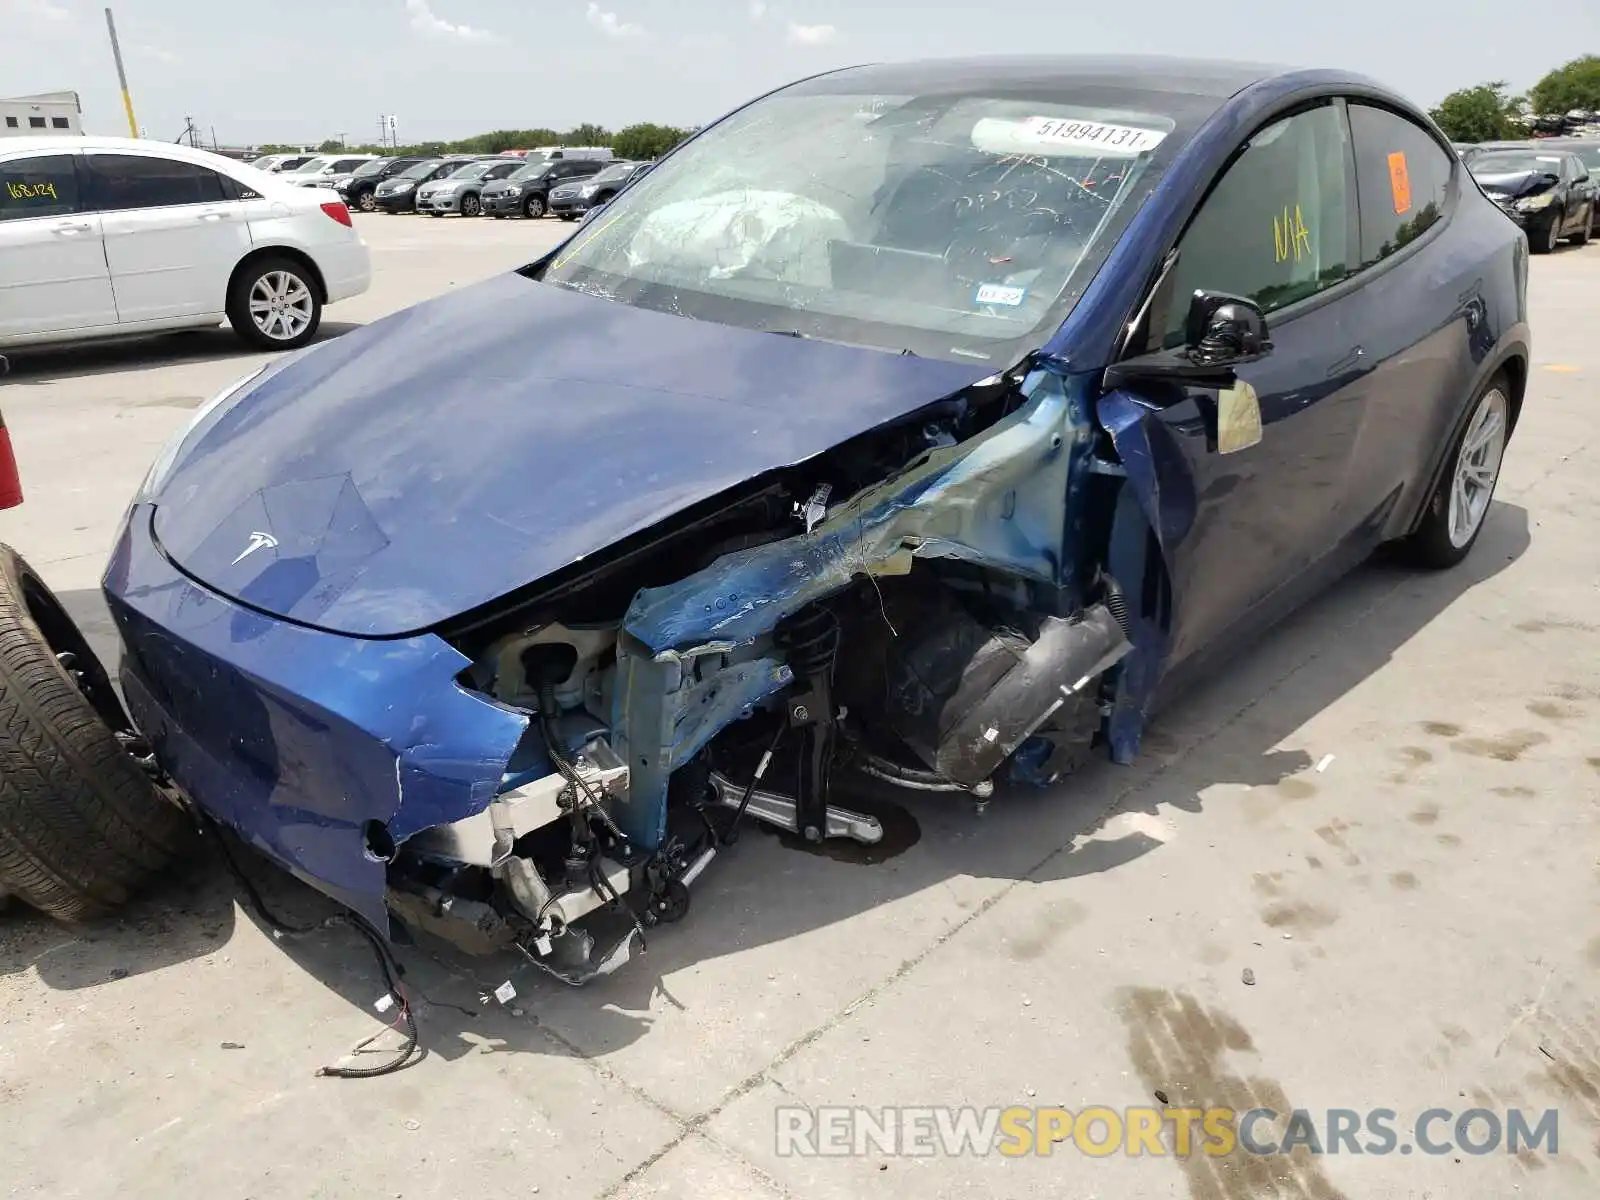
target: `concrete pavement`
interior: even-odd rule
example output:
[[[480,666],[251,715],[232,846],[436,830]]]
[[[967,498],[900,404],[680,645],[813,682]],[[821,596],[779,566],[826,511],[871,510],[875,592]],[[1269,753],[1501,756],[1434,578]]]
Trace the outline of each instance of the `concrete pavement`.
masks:
[[[1535,368],[1488,528],[1468,562],[1443,575],[1366,566],[1157,723],[1138,766],[1098,766],[1054,792],[994,803],[982,818],[941,798],[913,803],[904,851],[876,865],[796,851],[754,831],[703,876],[687,922],[652,935],[648,956],[589,988],[566,991],[516,966],[405,956],[429,1057],[413,1069],[371,1082],[312,1076],[386,1024],[371,1006],[383,990],[369,948],[344,932],[278,943],[236,906],[225,874],[197,864],[107,924],[74,931],[22,913],[0,921],[0,1186],[15,1196],[440,1196],[788,1197],[1417,1198],[1592,1197],[1600,1185],[1599,839],[1600,577],[1600,429],[1592,410],[1600,364],[1593,328],[1600,246],[1533,260]],[[22,359],[0,393],[29,496],[3,530],[107,645],[95,589],[114,524],[158,448],[191,408],[260,360],[220,333]],[[779,1108],[835,1106],[1204,1106],[1396,1110],[1394,1152],[1278,1158],[1094,1155],[1067,1141],[1045,1156],[780,1155]],[[360,217],[378,272],[372,294],[329,310],[330,333],[521,262],[567,230],[560,224]],[[1559,1152],[1401,1151],[1428,1109],[1554,1109],[1559,1113]],[[326,911],[316,895],[274,879],[268,897],[291,914]],[[480,995],[509,977],[520,994],[506,1007]]]

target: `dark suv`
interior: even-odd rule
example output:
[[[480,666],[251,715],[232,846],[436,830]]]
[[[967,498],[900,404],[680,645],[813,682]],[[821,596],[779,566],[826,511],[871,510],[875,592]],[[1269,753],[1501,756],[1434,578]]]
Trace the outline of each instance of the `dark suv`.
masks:
[[[446,177],[463,166],[483,159],[483,155],[453,155],[455,156],[428,158],[415,162],[413,166],[379,183],[373,194],[374,208],[389,213],[415,211],[417,192],[423,184]]]
[[[480,195],[484,214],[497,218],[519,214],[532,218],[543,217],[548,210],[550,189],[571,180],[593,177],[610,164],[602,161],[587,159],[559,159],[527,164],[503,180],[487,184]]]
[[[592,209],[608,202],[625,186],[640,174],[649,169],[652,164],[627,162],[612,162],[592,178],[570,181],[550,189],[548,211],[564,220],[575,221]]]
[[[374,194],[379,184],[406,171],[427,159],[420,156],[376,159],[358,168],[349,179],[338,186],[340,195],[350,207],[365,212],[374,211],[377,207]]]

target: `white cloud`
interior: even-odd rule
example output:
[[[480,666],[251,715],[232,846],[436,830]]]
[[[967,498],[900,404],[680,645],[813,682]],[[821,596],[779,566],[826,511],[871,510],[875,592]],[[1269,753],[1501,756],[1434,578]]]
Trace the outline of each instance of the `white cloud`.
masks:
[[[826,24],[812,25],[804,25],[791,22],[788,26],[788,39],[793,43],[810,46],[818,46],[830,43],[836,39],[838,31],[834,26]]]
[[[18,22],[25,27],[37,30],[59,30],[74,24],[74,14],[64,6],[49,0],[0,0],[0,17],[7,23]]]
[[[621,21],[616,13],[602,11],[598,3],[591,0],[587,8],[587,18],[590,24],[607,36],[617,38],[640,37],[645,31],[639,24]]]
[[[179,55],[162,47],[151,44],[137,44],[130,48],[134,55],[167,64],[174,64],[180,61]]]
[[[410,23],[413,30],[427,37],[477,43],[491,42],[497,40],[496,36],[488,31],[462,24],[456,24],[441,18],[433,12],[427,0],[406,0],[406,7],[411,15]]]
[[[768,12],[768,6],[765,0],[751,0],[749,7],[749,14],[752,21],[761,21]]]

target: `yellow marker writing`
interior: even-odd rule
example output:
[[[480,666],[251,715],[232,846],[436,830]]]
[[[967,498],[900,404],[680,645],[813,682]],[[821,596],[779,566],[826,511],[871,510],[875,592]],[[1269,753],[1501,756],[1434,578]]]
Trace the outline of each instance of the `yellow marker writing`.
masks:
[[[35,184],[8,182],[7,189],[9,197],[14,200],[38,199],[47,197],[53,200],[58,199],[53,182],[47,182]]]
[[[1275,215],[1273,225],[1275,249],[1275,261],[1280,263],[1292,258],[1297,262],[1312,254],[1309,231],[1304,221],[1301,206],[1297,203],[1292,206],[1285,205],[1280,215]]]

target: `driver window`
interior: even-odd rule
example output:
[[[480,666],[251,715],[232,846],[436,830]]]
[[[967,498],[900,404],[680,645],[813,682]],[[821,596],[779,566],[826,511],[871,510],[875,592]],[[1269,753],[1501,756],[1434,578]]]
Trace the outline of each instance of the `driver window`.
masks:
[[[1179,257],[1170,278],[1169,302],[1162,347],[1181,346],[1189,296],[1198,289],[1252,298],[1266,313],[1302,300],[1345,279],[1352,271],[1349,237],[1351,199],[1346,192],[1347,130],[1340,110],[1329,104],[1285,118],[1256,133],[1208,195],[1179,242]]]

